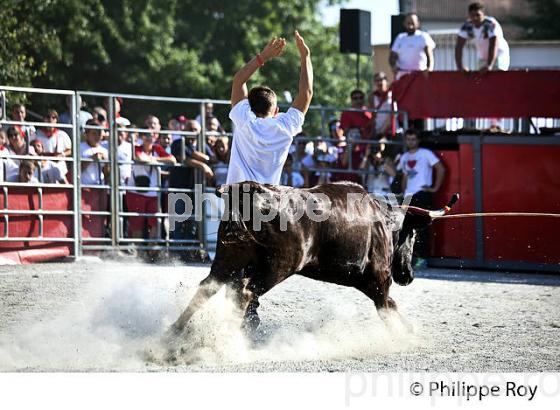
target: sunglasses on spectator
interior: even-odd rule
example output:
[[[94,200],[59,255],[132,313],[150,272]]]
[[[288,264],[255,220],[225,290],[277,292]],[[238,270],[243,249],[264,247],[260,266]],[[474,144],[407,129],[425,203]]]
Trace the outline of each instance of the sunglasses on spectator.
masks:
[[[9,139],[18,137],[19,134],[15,133],[9,133],[7,136]]]
[[[331,130],[335,130],[340,128],[340,123],[336,123],[331,125]]]
[[[354,100],[363,100],[364,98],[364,96],[362,95],[358,95],[356,96],[352,96],[351,99]]]
[[[49,115],[51,116],[46,116],[43,118],[48,119],[55,119],[59,118],[53,115]]]

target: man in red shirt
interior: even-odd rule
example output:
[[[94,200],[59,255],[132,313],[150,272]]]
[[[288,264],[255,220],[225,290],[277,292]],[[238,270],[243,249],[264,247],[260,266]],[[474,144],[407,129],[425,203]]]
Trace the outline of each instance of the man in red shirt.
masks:
[[[372,113],[365,111],[343,111],[340,120],[340,127],[347,139],[352,140],[369,139],[372,133]],[[363,155],[367,148],[367,145],[353,143],[351,156],[352,160],[352,169],[358,169],[362,161]],[[365,104],[365,93],[358,89],[351,91],[351,108],[363,110],[369,109]],[[344,173],[337,173],[333,180],[347,180],[353,182],[359,183],[361,179],[358,174]],[[349,146],[345,146],[343,152],[339,152],[339,166],[345,169],[348,165],[349,152],[347,152]]]
[[[343,111],[340,119],[341,127],[344,131],[344,133],[348,138],[361,139],[359,138],[368,139],[371,129],[372,113],[365,111],[360,112],[358,111]],[[367,110],[368,108],[365,104],[365,96],[364,92],[358,89],[356,89],[351,92],[351,108],[363,110]]]

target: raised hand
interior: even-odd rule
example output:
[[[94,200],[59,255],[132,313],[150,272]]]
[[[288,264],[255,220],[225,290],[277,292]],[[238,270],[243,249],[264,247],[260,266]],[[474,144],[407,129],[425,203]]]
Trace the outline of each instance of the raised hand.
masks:
[[[310,51],[303,38],[296,29],[295,34],[295,41],[301,57],[305,57],[309,56],[310,52]]]
[[[286,45],[286,41],[284,38],[280,38],[274,37],[264,48],[260,54],[262,58],[266,61],[278,56],[281,55]]]

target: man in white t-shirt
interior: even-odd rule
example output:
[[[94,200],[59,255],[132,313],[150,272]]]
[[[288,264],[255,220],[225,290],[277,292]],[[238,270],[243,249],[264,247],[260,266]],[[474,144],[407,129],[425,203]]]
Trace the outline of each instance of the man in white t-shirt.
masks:
[[[253,181],[262,183],[279,184],[284,163],[294,136],[301,132],[304,119],[312,98],[313,73],[309,50],[301,36],[296,30],[295,36],[301,62],[299,92],[292,105],[286,113],[278,113],[276,94],[272,89],[262,86],[254,87],[249,93],[246,84],[252,75],[269,60],[280,55],[285,48],[286,40],[282,38],[273,38],[260,53],[236,73],[233,79],[231,98],[232,109],[229,116],[235,126],[231,150],[231,154],[227,180],[228,184],[246,181]]]
[[[295,40],[300,56],[301,64],[298,95],[286,113],[279,113],[276,95],[272,89],[262,86],[257,86],[248,91],[247,82],[256,71],[268,61],[280,55],[286,46],[286,40],[282,38],[274,38],[264,47],[263,51],[250,61],[235,74],[232,85],[231,98],[232,109],[229,116],[235,126],[233,136],[227,180],[228,184],[250,181],[273,184],[280,184],[282,172],[294,136],[302,131],[305,115],[308,110],[313,94],[313,72],[309,49],[299,33],[295,30]],[[247,330],[255,330],[260,321],[256,310],[259,306],[258,296],[254,295],[245,314],[244,325]]]
[[[391,53],[388,61],[397,80],[404,75],[416,71],[433,71],[434,65],[434,60],[433,51],[436,45],[430,35],[426,32],[419,30],[420,24],[417,14],[409,13],[405,17],[403,24],[405,32],[399,34],[396,38],[391,49]]]
[[[98,129],[86,129],[84,136],[85,136],[85,141],[80,144],[80,154],[82,159],[89,159],[94,161],[81,161],[81,184],[86,185],[103,185],[106,177],[108,176],[109,168],[108,162],[99,162],[102,161],[107,161],[109,157],[108,150],[101,145],[102,131]],[[92,126],[97,126],[96,122],[92,119],[89,119],[85,125]]]
[[[428,209],[432,208],[432,194],[437,192],[441,187],[444,179],[445,169],[440,161],[433,152],[427,149],[419,147],[420,141],[418,130],[410,129],[405,132],[405,140],[408,151],[402,155],[400,159],[398,169],[403,171],[402,188],[405,195],[412,195],[410,205]],[[427,235],[427,229],[419,233],[416,249],[416,255],[424,258],[429,256],[429,238]],[[433,174],[435,170],[435,178]]]
[[[433,152],[427,149],[418,147],[420,142],[418,131],[409,128],[405,135],[408,151],[401,156],[399,163],[399,169],[403,171],[402,189],[406,195],[416,195],[422,192],[431,193],[437,192],[440,188],[443,181],[444,173],[444,169],[440,161]],[[433,181],[433,170],[436,171],[435,181]]]
[[[458,71],[466,72],[470,70],[463,64],[463,48],[468,40],[472,40],[476,46],[480,71],[489,71],[493,69],[507,71],[510,63],[509,47],[504,37],[502,27],[494,17],[486,16],[483,3],[476,2],[469,5],[468,11],[470,17],[461,27],[458,33],[455,52],[455,58]]]

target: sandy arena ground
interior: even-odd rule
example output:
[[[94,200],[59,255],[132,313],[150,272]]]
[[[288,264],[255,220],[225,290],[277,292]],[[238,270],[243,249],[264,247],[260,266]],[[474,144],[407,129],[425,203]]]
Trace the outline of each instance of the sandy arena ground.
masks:
[[[371,301],[357,291],[296,276],[275,288],[261,300],[262,335],[258,344],[248,342],[238,329],[223,291],[217,294],[192,321],[175,365],[166,360],[167,345],[161,343],[161,336],[186,305],[198,283],[209,272],[209,266],[149,265],[133,261],[0,266],[0,371],[306,371],[465,371],[469,372],[560,371],[560,276],[428,269],[420,273],[409,287],[392,286],[391,294],[414,329],[411,333],[396,325],[391,331],[381,322]]]

